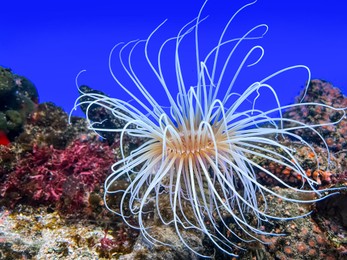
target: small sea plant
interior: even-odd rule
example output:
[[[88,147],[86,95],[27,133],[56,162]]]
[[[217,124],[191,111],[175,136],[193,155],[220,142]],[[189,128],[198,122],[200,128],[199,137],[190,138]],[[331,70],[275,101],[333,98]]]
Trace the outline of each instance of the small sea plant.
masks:
[[[309,148],[314,156],[319,169],[319,158],[313,146],[293,131],[305,128],[321,139],[326,148],[326,142],[315,128],[321,125],[307,125],[296,120],[282,117],[282,110],[296,106],[323,106],[334,110],[338,109],[325,105],[314,103],[304,103],[282,106],[274,88],[269,83],[270,79],[289,70],[306,69],[309,83],[311,73],[305,65],[297,65],[285,68],[245,87],[243,93],[235,93],[234,89],[240,72],[246,67],[255,66],[262,58],[265,50],[259,45],[252,47],[243,58],[230,79],[228,68],[240,47],[241,43],[262,38],[268,29],[266,24],[257,25],[239,37],[230,39],[226,37],[230,25],[237,15],[256,1],[249,3],[237,10],[225,26],[215,46],[205,56],[200,53],[201,40],[199,28],[205,19],[202,14],[206,1],[203,5],[197,17],[182,28],[177,35],[164,41],[158,50],[156,61],[150,58],[149,51],[153,35],[159,31],[163,24],[156,28],[146,40],[139,40],[114,46],[109,57],[109,69],[115,81],[131,98],[132,102],[105,96],[98,93],[82,93],[76,101],[74,109],[83,104],[86,109],[86,116],[91,129],[102,135],[104,131],[120,133],[120,147],[123,158],[112,165],[113,172],[107,179],[104,186],[105,192],[104,198],[106,207],[119,216],[129,225],[140,230],[142,236],[151,242],[170,246],[167,242],[161,241],[151,233],[152,227],[147,223],[156,224],[148,220],[148,214],[153,213],[162,224],[170,226],[175,230],[181,242],[199,256],[206,256],[191,245],[185,231],[201,233],[221,251],[231,256],[235,256],[234,249],[240,247],[233,241],[260,241],[259,235],[278,235],[262,229],[262,223],[277,220],[290,220],[308,215],[284,217],[272,215],[267,207],[267,194],[291,203],[312,203],[323,199],[329,189],[317,189],[318,183],[307,176],[293,148],[280,140],[286,139]],[[169,104],[169,108],[163,106],[160,101],[155,99],[133,66],[134,58],[141,46],[148,66],[164,91]],[[193,86],[188,87],[183,75],[181,45],[192,35],[194,40],[195,58],[197,77]],[[301,176],[303,187],[297,187],[288,184],[251,158],[260,158],[285,167]],[[90,122],[89,112],[94,106],[99,106],[108,111],[115,117],[126,122],[123,128],[116,129],[106,129],[98,126],[101,122]],[[273,178],[283,187],[302,194],[316,194],[315,198],[307,200],[280,195],[258,181],[256,175],[258,170]],[[139,94],[134,94],[131,90],[116,74],[111,65],[115,50],[119,49],[118,57],[121,66],[136,87]],[[170,44],[174,45],[173,61],[175,81],[168,84],[165,74],[163,53]],[[124,154],[122,140],[126,135],[142,139],[143,143],[128,154]],[[265,111],[257,107],[257,102],[263,90],[267,90],[275,104],[272,109]],[[110,196],[120,196],[118,210],[108,204]],[[250,64],[249,59],[256,51],[260,54],[259,58]],[[120,190],[115,188],[120,181],[127,182],[126,188]],[[177,90],[169,89],[168,85],[177,85]],[[130,216],[135,218],[137,225],[129,221]],[[231,228],[231,223],[239,230]],[[257,31],[260,35],[254,36]]]

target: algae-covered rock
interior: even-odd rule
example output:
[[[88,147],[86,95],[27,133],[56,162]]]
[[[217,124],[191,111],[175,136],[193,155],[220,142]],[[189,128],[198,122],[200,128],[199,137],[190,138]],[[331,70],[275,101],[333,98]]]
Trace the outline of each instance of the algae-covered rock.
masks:
[[[79,134],[86,133],[87,129],[86,122],[81,118],[72,118],[72,124],[68,124],[68,116],[63,109],[50,102],[38,104],[33,113],[28,116],[22,132],[16,139],[16,142],[20,143],[23,147],[23,149],[32,149],[33,145],[36,144],[40,146],[48,146],[52,145],[54,148],[63,149],[67,146],[67,144],[77,137]]]
[[[11,70],[4,68],[0,66],[0,100],[3,101],[2,98],[15,92],[16,90],[16,86],[13,75],[11,72]]]
[[[20,128],[23,124],[23,119],[19,111],[13,110],[7,110],[6,112],[7,124],[7,128],[9,131],[14,130],[19,130]]]
[[[24,77],[12,73],[10,69],[4,68],[0,66],[0,129],[7,134],[8,138],[12,141],[20,134],[27,118],[35,109],[35,107],[38,102],[38,93],[36,88],[34,84]]]
[[[14,75],[15,82],[17,83],[18,91],[23,94],[26,98],[27,97],[35,103],[38,103],[38,97],[39,97],[37,89],[33,83],[25,77],[17,75]]]
[[[7,126],[7,124],[6,115],[2,112],[0,112],[0,130],[6,130]]]

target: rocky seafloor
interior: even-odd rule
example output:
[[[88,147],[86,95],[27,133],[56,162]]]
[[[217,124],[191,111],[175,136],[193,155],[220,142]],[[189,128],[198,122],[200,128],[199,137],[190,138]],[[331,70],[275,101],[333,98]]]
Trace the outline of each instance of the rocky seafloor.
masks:
[[[93,132],[87,129],[87,124],[84,118],[73,117],[69,125],[67,113],[52,103],[39,103],[38,94],[34,84],[24,77],[12,73],[10,69],[0,68],[0,139],[0,190],[0,259],[200,259],[181,243],[173,228],[159,224],[153,220],[152,231],[157,239],[176,245],[172,247],[150,244],[134,229],[125,224],[121,218],[111,213],[105,208],[103,198],[103,184],[105,179],[111,172],[110,167],[114,162],[120,159],[119,136],[115,134],[108,134],[107,138],[102,140]],[[265,243],[238,243],[247,250],[235,250],[241,259],[347,259],[347,193],[343,191],[338,194],[313,205],[286,203],[275,196],[267,195],[268,208],[273,215],[293,216],[312,211],[309,216],[291,221],[276,221],[272,227],[272,233],[283,233],[287,236],[269,237],[259,236]],[[317,188],[344,187],[347,182],[347,119],[343,118],[338,124],[323,126],[317,130],[325,140],[331,152],[330,164],[325,158],[326,149],[317,136],[308,136],[308,140],[314,145],[316,153],[323,156],[320,169],[314,168],[312,151],[298,146],[296,154],[303,162],[307,174],[321,185]],[[338,107],[347,107],[347,99],[338,88],[323,80],[312,80],[305,97],[305,102],[316,102]],[[311,124],[335,121],[341,114],[320,106],[304,106],[288,109],[283,116]],[[287,168],[263,160],[257,162],[288,183],[300,185],[301,179],[296,173]],[[219,252],[204,238],[188,230],[186,234],[197,249],[208,254],[214,254],[214,259],[233,259]],[[280,186],[264,172],[257,172],[258,180],[280,194],[295,198],[293,191]],[[106,122],[103,127],[117,127],[125,123],[116,120],[100,108],[91,108],[94,116],[93,120]],[[127,138],[125,148],[125,153],[138,146],[142,140]],[[84,85],[84,92],[94,91]],[[309,135],[302,130],[297,130],[300,135]],[[303,93],[295,101],[301,100]]]

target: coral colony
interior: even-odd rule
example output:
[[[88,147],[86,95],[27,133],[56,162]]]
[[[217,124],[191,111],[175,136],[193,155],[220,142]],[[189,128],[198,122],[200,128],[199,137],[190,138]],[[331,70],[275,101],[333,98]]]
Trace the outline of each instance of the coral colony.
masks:
[[[112,165],[113,173],[106,179],[104,200],[106,207],[112,212],[121,216],[127,224],[139,230],[144,238],[151,242],[171,246],[167,241],[160,241],[155,234],[151,233],[153,226],[161,224],[173,227],[182,244],[199,256],[210,257],[198,251],[191,242],[186,232],[195,232],[202,235],[221,251],[231,256],[235,256],[235,248],[241,249],[235,241],[261,241],[259,236],[272,236],[281,235],[264,229],[264,224],[276,220],[290,220],[308,215],[296,216],[284,216],[272,214],[267,206],[268,195],[290,203],[313,203],[333,194],[327,189],[316,189],[318,183],[307,175],[291,143],[307,148],[319,170],[319,157],[313,146],[294,131],[303,129],[320,139],[327,149],[327,144],[315,128],[329,123],[308,125],[295,120],[282,117],[282,111],[291,107],[320,106],[337,111],[343,111],[324,104],[313,103],[301,103],[293,105],[281,106],[275,90],[269,83],[270,79],[289,70],[302,69],[307,71],[309,83],[310,71],[306,66],[298,65],[285,68],[244,88],[243,93],[235,93],[234,89],[239,75],[244,68],[256,65],[261,59],[264,53],[263,47],[257,45],[251,48],[238,66],[231,79],[227,77],[228,69],[242,42],[263,38],[268,26],[264,24],[257,25],[237,38],[229,39],[226,34],[235,17],[257,1],[250,3],[237,10],[224,27],[215,46],[204,57],[200,51],[200,45],[206,38],[199,37],[201,24],[208,21],[202,15],[206,1],[195,19],[185,25],[176,36],[164,41],[158,50],[156,59],[150,59],[149,53],[152,37],[161,30],[162,24],[153,31],[147,39],[116,45],[112,50],[109,57],[109,69],[115,81],[132,99],[130,103],[120,99],[107,97],[98,93],[81,93],[81,97],[76,100],[75,108],[81,105],[85,106],[87,119],[90,123],[90,128],[98,133],[107,132],[119,133],[121,140],[128,136],[142,139],[143,143],[127,154],[123,150],[124,142],[119,143],[123,158]],[[136,54],[140,48],[153,74],[164,91],[170,105],[169,109],[165,108],[151,94],[148,86],[141,79],[141,75],[132,67]],[[184,80],[184,67],[181,63],[181,47],[188,42],[194,44],[197,73],[195,85],[189,87]],[[109,111],[117,118],[126,122],[122,128],[113,129],[100,127],[101,122],[92,122],[88,115],[94,106],[99,106]],[[276,181],[282,186],[299,194],[316,194],[310,199],[293,198],[280,194],[256,180],[255,171],[260,171]],[[301,187],[286,183],[253,158],[263,159],[296,173],[302,182]],[[116,50],[121,65],[140,94],[136,95],[122,81],[116,74],[111,65]],[[275,101],[272,109],[266,111],[256,108],[256,103],[263,89],[271,93],[271,100]],[[168,84],[164,71],[164,64],[169,63],[174,64],[176,79]],[[161,57],[169,44],[175,44],[173,59],[168,62]],[[112,196],[119,196],[119,204],[116,210],[109,202]],[[248,58],[256,52],[261,54],[256,62],[250,62]],[[117,183],[127,181],[127,186],[123,189],[116,189]],[[135,223],[129,221],[130,216],[135,217]],[[168,88],[174,84],[178,89]],[[342,119],[344,111],[342,115],[334,124]],[[154,216],[155,221],[149,216]]]

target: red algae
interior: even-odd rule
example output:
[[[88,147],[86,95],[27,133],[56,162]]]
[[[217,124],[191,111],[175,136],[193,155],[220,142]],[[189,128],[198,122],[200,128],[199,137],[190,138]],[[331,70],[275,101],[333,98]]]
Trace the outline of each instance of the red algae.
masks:
[[[69,145],[65,150],[56,149],[51,146],[45,146],[41,147],[34,145],[32,153],[27,153],[24,158],[18,161],[15,170],[5,178],[0,186],[1,195],[4,199],[11,198],[10,203],[12,207],[19,202],[23,203],[25,201],[29,204],[41,203],[48,205],[52,203],[66,210],[73,211],[84,207],[86,204],[88,194],[96,188],[100,188],[110,170],[110,166],[114,160],[114,156],[111,149],[108,145],[98,142],[83,142],[76,140]]]

